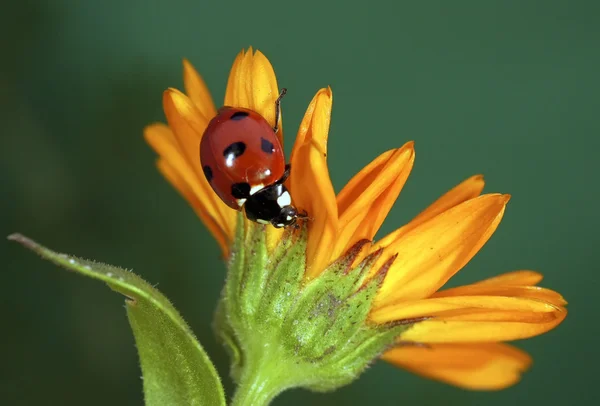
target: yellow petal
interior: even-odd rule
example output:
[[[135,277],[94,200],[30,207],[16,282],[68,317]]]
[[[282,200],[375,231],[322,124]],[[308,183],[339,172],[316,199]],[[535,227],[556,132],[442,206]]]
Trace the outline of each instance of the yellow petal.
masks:
[[[265,228],[265,235],[267,248],[269,252],[273,252],[281,239],[285,230],[282,228],[276,228],[269,225],[269,226]]]
[[[473,390],[498,390],[511,386],[519,381],[522,373],[530,367],[532,361],[530,356],[525,352],[507,344],[497,343],[480,343],[476,344],[435,344],[427,347],[413,346],[403,346],[387,351],[381,358],[393,364],[425,377],[438,380],[463,388]]]
[[[233,240],[236,218],[236,211],[228,207],[214,192],[202,172],[199,154],[200,139],[208,123],[204,117],[200,114],[189,98],[177,90],[169,89],[163,94],[163,105],[166,116],[182,155],[195,174],[202,193],[202,198],[207,200],[206,205],[211,207],[215,212],[214,216],[228,235],[229,240]]]
[[[219,213],[211,203],[209,195],[215,193],[202,186],[196,174],[181,153],[176,140],[170,128],[163,124],[154,124],[145,128],[144,132],[144,136],[149,145],[157,152],[161,158],[159,167],[164,175],[188,200],[213,234],[222,247],[224,252],[228,252],[231,240],[227,233],[223,223],[220,220]],[[226,236],[225,241],[222,236]]]
[[[243,50],[237,55],[232,65],[229,76],[225,94],[224,105],[227,106],[243,107],[250,104],[246,97],[245,86],[242,80],[245,76],[243,73],[247,64],[248,59],[252,57],[252,47],[250,47],[247,52]]]
[[[447,210],[457,205],[480,195],[483,189],[485,183],[482,175],[475,175],[465,180],[443,195],[407,224],[382,239],[377,246],[385,246],[396,240],[402,235],[426,221]]]
[[[541,273],[529,270],[517,270],[519,271],[514,271],[495,276],[475,283],[477,285],[512,285],[533,286],[540,282],[543,278],[543,275]]]
[[[564,306],[568,303],[560,294],[552,290],[536,286],[499,285],[489,285],[474,284],[470,285],[453,288],[434,293],[431,298],[439,298],[453,296],[496,296],[519,297],[539,300],[545,302],[550,303],[556,306]]]
[[[232,106],[235,98],[236,100],[236,94],[234,94],[238,88],[237,83],[239,74],[238,73],[239,68],[243,60],[245,55],[245,51],[241,50],[236,56],[232,65],[228,78],[224,100],[224,106]],[[248,50],[251,52],[252,47]]]
[[[420,299],[430,295],[441,287],[473,257],[492,235],[502,218],[509,195],[488,194],[464,202],[444,212],[421,224],[400,237],[386,247],[384,253],[376,265],[380,265],[398,252],[398,256],[392,265],[378,294],[376,306],[382,306],[400,300]]]
[[[199,176],[203,176],[199,155],[200,140],[208,124],[209,120],[203,116],[188,97],[176,89],[167,89],[163,95],[163,108],[167,119],[179,146],[181,151],[191,167]]]
[[[237,56],[231,69],[228,81],[225,98],[225,105],[228,106],[247,108],[257,112],[262,116],[273,126],[275,125],[275,101],[280,95],[274,70],[268,59],[259,51],[253,52],[251,46],[247,52],[241,51]],[[278,137],[283,140],[282,121],[280,116]]]
[[[388,151],[378,157],[351,179],[338,195],[337,200],[339,219],[337,240],[333,255],[337,257],[355,243],[362,239],[372,240],[395,202],[408,177],[413,166],[415,156],[413,142],[409,142],[399,149]]]
[[[298,209],[307,213],[310,218],[308,222],[307,263],[307,277],[313,277],[319,274],[330,261],[334,242],[336,237],[338,218],[335,194],[329,175],[326,158],[327,154],[327,143],[332,103],[332,93],[330,88],[319,90],[311,102],[301,123],[296,142],[292,151],[291,162],[290,188],[294,203]]]
[[[243,50],[236,56],[229,75],[224,103],[225,106],[240,107],[247,108],[257,112],[273,126],[275,125],[275,102],[280,95],[274,69],[266,56],[259,51],[254,52],[251,46],[247,51]],[[273,227],[266,227],[266,233],[267,247],[272,251],[283,234],[283,229],[277,229]],[[282,114],[280,113],[277,136],[283,143],[283,135]]]
[[[423,300],[404,303],[395,307],[391,306],[375,311],[370,317],[377,323],[391,322],[400,323],[430,316],[432,318],[417,322],[399,336],[399,341],[423,343],[477,342],[493,342],[529,338],[546,332],[556,327],[566,316],[567,312],[565,308],[536,300],[524,298],[468,296],[469,297],[449,297]]]
[[[183,75],[185,90],[186,94],[193,102],[196,107],[204,117],[205,119],[209,120],[216,116],[216,111],[214,103],[205,82],[192,65],[186,58],[183,61],[184,70]]]
[[[467,318],[471,319],[475,314],[478,319],[487,317],[487,313],[497,315],[496,310],[502,311],[508,314],[514,313],[514,317],[519,317],[525,312],[556,313],[559,306],[546,302],[526,297],[484,296],[447,296],[436,298],[430,298],[393,304],[375,309],[370,316],[372,320],[378,323],[383,323],[427,317],[435,319],[447,319],[451,318],[454,320]]]
[[[157,166],[159,170],[171,185],[175,187],[188,202],[215,238],[220,246],[222,251],[223,257],[227,258],[229,255],[230,243],[225,233],[221,228],[220,224],[210,215],[203,202],[198,199],[189,186],[175,169],[164,159],[160,158],[157,162]]]
[[[449,342],[483,342],[506,341],[529,338],[546,332],[556,327],[566,316],[566,311],[563,307],[559,312],[546,314],[532,313],[526,313],[522,315],[501,313],[496,315],[492,312],[485,314],[486,320],[481,317],[473,317],[473,320],[457,320],[445,319],[425,321],[418,323],[401,336],[401,340],[432,343]]]
[[[483,175],[475,175],[465,180],[443,195],[417,216],[411,221],[413,228],[420,224],[453,207],[468,200],[470,200],[480,195],[484,187],[485,181],[484,183]]]

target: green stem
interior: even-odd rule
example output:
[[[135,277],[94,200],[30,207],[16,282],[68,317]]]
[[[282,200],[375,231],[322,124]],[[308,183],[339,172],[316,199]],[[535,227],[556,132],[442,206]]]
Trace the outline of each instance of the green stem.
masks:
[[[279,394],[288,388],[285,377],[277,373],[278,368],[274,365],[269,365],[269,361],[263,360],[255,366],[251,365],[245,366],[238,386],[232,401],[232,406],[258,406],[269,405],[272,400]]]

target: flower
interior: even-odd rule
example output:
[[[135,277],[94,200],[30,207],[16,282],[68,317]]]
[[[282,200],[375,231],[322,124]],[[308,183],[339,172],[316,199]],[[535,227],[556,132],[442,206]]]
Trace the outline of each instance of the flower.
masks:
[[[382,354],[382,359],[421,375],[461,387],[479,390],[501,389],[516,383],[532,361],[526,353],[503,342],[532,337],[554,329],[566,316],[566,303],[559,293],[536,286],[542,278],[541,274],[527,270],[511,272],[469,285],[440,290],[449,279],[467,264],[492,235],[501,221],[510,196],[502,194],[482,194],[484,183],[483,176],[472,176],[445,194],[407,224],[378,241],[371,242],[402,189],[411,171],[415,157],[413,142],[383,153],[364,168],[336,195],[329,176],[327,164],[327,141],[332,105],[332,90],[324,87],[313,98],[300,125],[291,156],[291,173],[288,184],[295,206],[308,213],[304,277],[306,281],[314,280],[331,264],[356,245],[365,245],[355,259],[354,264],[371,257],[376,261],[370,271],[372,276],[384,267],[387,271],[369,311],[368,321],[375,325],[411,325],[396,337],[396,344]],[[215,106],[203,80],[188,61],[184,61],[184,81],[186,94],[174,89],[165,90],[163,103],[168,125],[154,124],[145,128],[145,138],[160,156],[157,164],[161,173],[188,201],[219,243],[224,257],[229,257],[236,235],[236,222],[243,217],[220,201],[203,176],[198,153],[200,139],[210,119],[216,115]],[[279,92],[274,70],[263,53],[250,49],[237,54],[228,80],[224,105],[248,108],[256,111],[273,125],[275,120],[274,104]],[[268,250],[273,253],[285,232],[266,225],[265,230]],[[277,135],[283,140],[282,125]]]

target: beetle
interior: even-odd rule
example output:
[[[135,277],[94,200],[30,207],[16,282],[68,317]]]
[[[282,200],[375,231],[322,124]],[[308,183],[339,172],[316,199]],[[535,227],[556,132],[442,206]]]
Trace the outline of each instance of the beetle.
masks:
[[[281,100],[288,90],[283,89],[275,102],[275,123],[273,127],[257,112],[247,108],[224,106],[210,122],[203,134],[200,145],[200,159],[204,174],[211,187],[224,203],[233,209],[245,212],[247,219],[263,224],[270,224],[277,228],[286,227],[295,224],[298,218],[302,217],[293,205],[290,193],[284,184],[290,173],[290,165],[286,164],[283,148],[277,134],[281,111],[280,106]]]

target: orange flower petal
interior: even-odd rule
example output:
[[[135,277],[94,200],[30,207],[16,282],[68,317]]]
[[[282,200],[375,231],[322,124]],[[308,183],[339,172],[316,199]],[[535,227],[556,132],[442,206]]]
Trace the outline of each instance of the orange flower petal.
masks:
[[[251,47],[246,51],[242,50],[236,57],[232,66],[228,80],[224,105],[227,106],[247,108],[257,112],[273,126],[275,125],[275,102],[280,95],[274,70],[271,64],[264,54],[257,50],[255,53]],[[266,230],[267,246],[271,252],[283,235],[283,229],[279,229],[269,226]],[[277,136],[283,143],[283,133],[282,118],[280,113]]]
[[[213,235],[217,241],[221,248],[223,255],[226,259],[229,255],[230,245],[228,238],[218,222],[209,213],[204,204],[191,189],[175,168],[173,168],[165,159],[161,158],[157,162],[157,166],[162,175],[173,185],[188,202],[202,221]]]
[[[480,343],[476,344],[434,344],[426,347],[412,346],[402,346],[388,351],[381,357],[386,361],[425,377],[438,380],[463,388],[473,390],[498,390],[511,386],[519,381],[522,373],[530,367],[532,361],[530,356],[525,352],[507,344],[497,343]]]
[[[252,47],[250,47],[247,52],[243,50],[237,55],[232,65],[228,79],[225,96],[224,103],[225,106],[230,106],[243,107],[249,105],[249,102],[246,96],[244,85],[242,78],[247,76],[243,74],[244,68],[247,64],[248,59],[252,57]]]
[[[210,93],[204,81],[190,62],[186,58],[183,61],[184,70],[183,75],[185,91],[187,95],[193,102],[196,107],[207,121],[216,116],[216,109]]]
[[[273,126],[275,125],[275,101],[280,95],[274,70],[268,59],[259,51],[253,52],[251,46],[247,52],[241,51],[237,56],[231,69],[228,81],[225,98],[225,105],[228,106],[248,108],[257,112],[262,116]],[[282,120],[280,116],[277,134],[281,141],[283,140]]]
[[[199,156],[199,148],[201,138],[208,124],[209,120],[205,118],[186,95],[175,89],[169,89],[163,93],[163,108],[167,119],[179,146],[181,151],[188,163],[199,176],[203,176]]]
[[[540,282],[543,278],[543,275],[541,273],[529,270],[519,270],[506,273],[499,275],[473,283],[476,285],[514,285],[533,286]]]
[[[181,154],[194,172],[201,189],[203,198],[207,201],[206,205],[212,207],[215,211],[214,217],[219,221],[228,236],[229,240],[233,240],[236,220],[236,211],[228,207],[214,192],[202,172],[199,155],[200,139],[208,123],[199,112],[190,99],[182,93],[174,89],[168,89],[163,96],[163,105],[166,117],[178,143]]]
[[[236,56],[232,65],[228,78],[224,100],[224,106],[231,106],[235,96],[236,86],[233,85],[237,82],[238,74],[238,70],[241,63],[245,55],[245,51],[243,48]],[[251,46],[249,50],[251,52]]]
[[[313,277],[319,274],[330,261],[331,255],[337,232],[338,217],[335,193],[329,175],[326,158],[327,154],[327,141],[330,121],[332,102],[332,95],[331,88],[319,90],[311,102],[301,123],[296,142],[292,151],[291,162],[290,189],[295,203],[299,210],[304,210],[310,218],[308,223],[307,262],[307,277]]]
[[[453,188],[438,199],[411,221],[413,224],[413,228],[418,225],[455,206],[468,200],[470,200],[480,195],[484,187],[485,183],[482,175],[475,175],[465,180]]]
[[[552,290],[536,286],[497,285],[484,285],[475,284],[448,289],[434,293],[431,297],[436,298],[455,296],[494,296],[519,297],[539,300],[545,302],[550,303],[556,306],[564,306],[568,303],[560,294]]]
[[[462,203],[438,215],[414,228],[386,247],[384,253],[374,268],[378,266],[398,252],[398,256],[392,265],[378,294],[376,306],[382,306],[400,300],[420,299],[430,295],[441,287],[473,257],[492,235],[502,218],[509,195],[491,194],[478,197]]]
[[[400,193],[412,169],[415,157],[413,142],[409,142],[399,149],[388,151],[378,157],[351,179],[338,195],[337,200],[339,217],[338,234],[333,256],[338,256],[359,240],[364,239],[372,240]]]
[[[208,185],[203,186],[200,182],[198,177],[181,153],[179,146],[170,128],[163,124],[154,124],[145,128],[144,132],[144,136],[149,145],[160,155],[162,164],[159,169],[164,169],[163,174],[191,203],[194,202],[197,204],[192,204],[194,208],[209,229],[215,236],[221,246],[225,245],[224,251],[228,251],[229,242],[231,240],[216,208],[213,206],[209,195],[214,193]],[[227,243],[223,243],[223,239],[221,235],[227,236]],[[218,231],[214,226],[213,222],[217,224]],[[206,214],[200,215],[199,210]],[[194,196],[193,201],[190,194]]]
[[[401,340],[432,343],[455,342],[483,342],[506,341],[529,338],[546,332],[554,328],[563,321],[567,313],[564,308],[557,312],[545,314],[533,313],[526,313],[522,315],[514,314],[508,314],[501,312],[497,315],[492,312],[484,315],[487,320],[482,317],[473,317],[473,320],[457,320],[445,319],[424,321],[416,324],[401,336]]]
[[[482,175],[475,175],[465,180],[443,195],[407,224],[382,239],[377,245],[386,246],[397,239],[402,235],[426,221],[461,203],[474,198],[480,195],[483,189],[485,183]]]
[[[276,228],[270,225],[265,228],[265,236],[267,248],[269,252],[273,252],[281,239],[285,230],[282,228]]]
[[[460,296],[420,300],[376,310],[370,317],[377,323],[392,322],[400,322],[404,320],[430,316],[430,319],[416,323],[400,335],[399,340],[404,341],[422,343],[479,342],[493,342],[529,338],[546,332],[556,327],[566,316],[567,312],[565,308],[533,299],[516,297],[480,296]]]
[[[478,319],[487,318],[487,313],[493,313],[497,310],[509,313],[514,312],[515,317],[520,317],[522,312],[553,313],[557,312],[558,306],[535,299],[524,297],[480,296],[448,296],[437,298],[429,298],[413,301],[398,303],[375,309],[370,316],[376,323],[383,323],[425,317],[431,317],[435,319],[447,318],[458,319],[471,318],[474,313]]]

